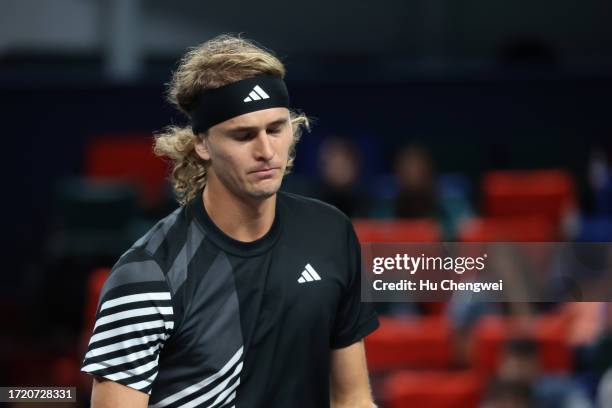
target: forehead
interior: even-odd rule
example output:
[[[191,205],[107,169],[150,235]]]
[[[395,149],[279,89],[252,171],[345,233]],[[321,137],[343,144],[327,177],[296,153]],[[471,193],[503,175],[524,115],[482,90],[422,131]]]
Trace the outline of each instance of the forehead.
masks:
[[[289,118],[289,109],[282,107],[275,108],[271,108],[243,114],[227,120],[214,126],[221,130],[228,130],[240,127],[264,127],[273,122],[280,120]]]

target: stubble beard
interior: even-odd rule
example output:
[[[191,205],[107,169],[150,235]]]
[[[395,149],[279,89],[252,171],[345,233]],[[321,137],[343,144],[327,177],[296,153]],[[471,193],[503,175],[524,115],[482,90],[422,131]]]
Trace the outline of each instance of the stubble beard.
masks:
[[[282,181],[282,176],[279,181],[275,181],[273,185],[268,186],[264,187],[253,186],[253,188],[245,192],[250,198],[262,200],[260,199],[266,199],[276,194],[280,188]]]

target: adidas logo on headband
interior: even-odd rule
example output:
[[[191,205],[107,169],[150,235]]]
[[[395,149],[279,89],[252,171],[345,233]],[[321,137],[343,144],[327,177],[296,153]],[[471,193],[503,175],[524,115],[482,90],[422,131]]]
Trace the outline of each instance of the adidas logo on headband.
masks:
[[[246,103],[254,101],[255,100],[268,99],[271,97],[258,85],[256,85],[246,98],[242,101]]]

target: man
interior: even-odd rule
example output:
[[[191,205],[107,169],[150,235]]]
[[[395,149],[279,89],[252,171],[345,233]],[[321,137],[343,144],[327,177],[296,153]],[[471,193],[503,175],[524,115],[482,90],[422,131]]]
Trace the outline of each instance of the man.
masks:
[[[351,222],[336,209],[321,202],[278,191],[284,174],[292,165],[294,148],[302,127],[308,125],[307,117],[290,112],[283,64],[269,52],[244,39],[221,35],[190,51],[182,60],[169,87],[169,99],[191,118],[192,128],[171,127],[156,137],[155,152],[173,161],[172,181],[182,206],[155,226],[119,259],[101,293],[95,328],[81,370],[94,375],[92,407],[234,407],[238,408],[277,407],[373,407],[362,338],[377,328],[378,322],[371,305],[360,303],[360,250]]]

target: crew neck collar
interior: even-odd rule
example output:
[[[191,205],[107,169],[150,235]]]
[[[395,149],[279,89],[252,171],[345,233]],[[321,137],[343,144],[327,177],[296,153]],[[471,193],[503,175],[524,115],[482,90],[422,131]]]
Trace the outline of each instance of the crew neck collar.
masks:
[[[266,234],[257,240],[248,242],[236,240],[225,233],[218,227],[210,217],[204,205],[202,195],[202,190],[200,190],[194,199],[190,201],[187,205],[193,216],[203,229],[207,237],[223,250],[237,256],[248,257],[258,255],[265,252],[273,246],[280,235],[281,225],[279,206],[280,204],[279,195],[277,192],[274,220],[271,227]]]

